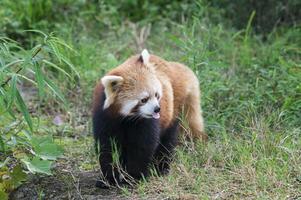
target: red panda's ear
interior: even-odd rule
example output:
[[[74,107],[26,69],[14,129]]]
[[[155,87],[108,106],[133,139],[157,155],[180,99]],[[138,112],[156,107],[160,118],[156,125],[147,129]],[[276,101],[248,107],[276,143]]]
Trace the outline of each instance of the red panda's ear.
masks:
[[[149,53],[147,50],[148,49],[144,49],[141,53],[141,54],[139,58],[139,61],[140,59],[142,63],[146,65],[147,64],[149,63],[150,54]]]
[[[116,92],[118,88],[122,83],[124,79],[121,76],[107,75],[101,79],[101,81],[104,87],[104,90],[106,97],[104,104],[104,109],[108,108],[114,101],[115,100]]]

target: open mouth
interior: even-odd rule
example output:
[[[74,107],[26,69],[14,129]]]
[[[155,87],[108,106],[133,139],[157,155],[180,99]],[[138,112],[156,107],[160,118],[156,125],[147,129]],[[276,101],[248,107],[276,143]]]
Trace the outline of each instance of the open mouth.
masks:
[[[160,118],[160,114],[158,113],[153,113],[152,116],[154,119],[159,119]]]
[[[144,115],[148,118],[160,119],[158,118],[160,118],[160,114],[158,113],[154,113],[150,115]]]

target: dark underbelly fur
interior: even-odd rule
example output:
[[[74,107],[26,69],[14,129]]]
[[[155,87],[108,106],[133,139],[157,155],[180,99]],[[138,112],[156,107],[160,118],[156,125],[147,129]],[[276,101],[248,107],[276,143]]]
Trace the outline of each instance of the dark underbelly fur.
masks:
[[[159,126],[159,120],[153,119],[140,119],[134,120],[128,117],[124,118],[120,117],[110,117],[109,113],[110,109],[105,110],[101,109],[103,104],[104,98],[103,98],[98,111],[94,112],[93,119],[93,126],[94,136],[99,152],[99,161],[104,180],[97,181],[96,186],[101,187],[107,187],[105,181],[112,185],[124,183],[126,179],[120,178],[121,171],[125,171],[129,175],[135,179],[139,179],[148,176],[152,165],[159,175],[162,174],[166,174],[169,170],[169,164],[171,160],[174,148],[177,143],[178,121],[176,120],[168,129],[161,130]],[[113,161],[114,150],[118,150],[119,159]]]

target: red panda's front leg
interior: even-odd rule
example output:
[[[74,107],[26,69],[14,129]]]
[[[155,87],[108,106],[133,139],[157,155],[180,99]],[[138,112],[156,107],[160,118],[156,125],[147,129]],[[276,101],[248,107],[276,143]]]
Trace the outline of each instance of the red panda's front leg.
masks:
[[[111,141],[113,141],[109,138],[103,138],[103,136],[100,140],[100,149],[99,160],[100,166],[104,181],[100,180],[101,181],[97,181],[96,186],[102,188],[106,188],[110,185],[115,185],[119,183],[120,182],[119,177],[119,172],[113,162],[112,147]]]
[[[94,109],[93,116],[93,130],[96,146],[96,151],[98,148],[99,158],[99,162],[102,174],[103,175],[102,180],[96,181],[96,186],[102,188],[107,188],[111,185],[115,185],[119,183],[119,171],[116,166],[113,162],[113,158],[112,151],[113,153],[113,148],[112,142],[115,141],[115,147],[119,148],[122,140],[122,132],[119,126],[119,120],[111,118],[108,111],[103,109],[103,104],[106,97],[102,96],[99,101],[99,105]]]
[[[128,152],[126,167],[126,170],[129,175],[135,179],[139,179],[143,177],[147,177],[149,173],[148,170],[149,170],[148,167],[150,166],[151,158],[154,152],[145,152],[149,154],[143,154],[142,156],[142,152],[144,152],[144,151],[134,148],[136,149],[130,149]]]
[[[171,162],[173,158],[174,150],[178,142],[178,131],[179,123],[177,119],[176,121],[171,124],[171,126],[164,130],[161,134],[160,143],[157,149],[154,157],[154,161],[155,167],[159,175],[163,174],[163,175],[168,173],[170,168],[170,162]]]
[[[144,119],[138,122],[137,125],[128,127],[126,132],[127,136],[125,141],[126,147],[126,162],[125,164],[126,170],[130,176],[131,176],[135,179],[139,179],[143,177],[147,177],[149,174],[149,168],[153,159],[154,154],[157,147],[158,147],[159,141],[160,132],[158,120],[150,119]]]

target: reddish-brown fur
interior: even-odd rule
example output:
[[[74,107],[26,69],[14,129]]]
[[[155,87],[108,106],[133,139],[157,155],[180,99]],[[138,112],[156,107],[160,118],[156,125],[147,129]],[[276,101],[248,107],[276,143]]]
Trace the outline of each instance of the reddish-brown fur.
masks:
[[[108,73],[107,75],[112,75],[124,77],[124,83],[120,86],[119,91],[127,91],[128,95],[134,92],[132,87],[128,87],[136,83],[135,87],[148,87],[145,85],[150,84],[149,79],[145,79],[145,77],[154,76],[161,82],[163,91],[162,98],[160,102],[161,110],[160,124],[162,128],[166,128],[170,126],[173,121],[181,114],[182,110],[184,110],[184,115],[186,118],[190,129],[190,133],[193,138],[198,138],[206,140],[207,136],[204,132],[204,126],[201,108],[200,105],[200,92],[198,79],[189,68],[182,64],[174,62],[169,62],[155,55],[150,55],[149,63],[145,67],[139,59],[139,55],[130,58],[122,64]],[[100,81],[96,86],[94,92],[94,100],[93,110],[95,111],[97,108],[104,88]],[[114,107],[114,112],[118,112],[120,105],[120,101],[127,97],[120,98],[117,96],[112,107]]]

